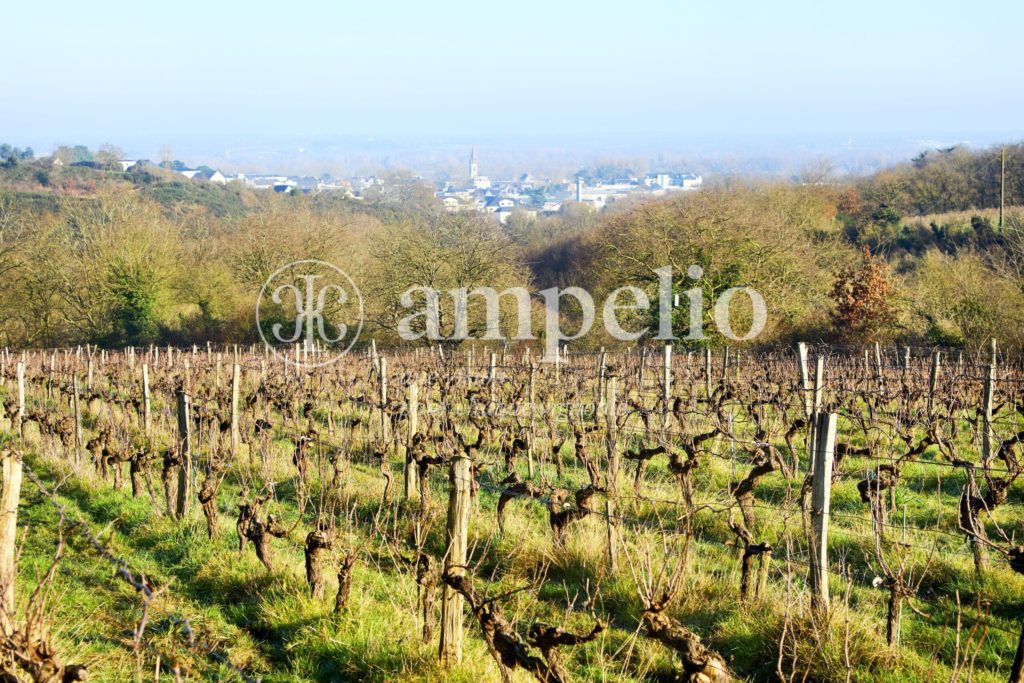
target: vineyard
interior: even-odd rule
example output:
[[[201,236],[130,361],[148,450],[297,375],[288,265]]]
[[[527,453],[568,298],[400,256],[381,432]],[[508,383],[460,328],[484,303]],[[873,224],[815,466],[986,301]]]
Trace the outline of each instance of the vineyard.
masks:
[[[982,354],[919,348],[798,347],[773,353],[652,347],[604,353],[565,351],[551,364],[525,348],[439,347],[380,353],[373,347],[337,358],[321,348],[273,353],[261,347],[5,350],[1,357],[3,491],[0,497],[0,681],[340,681],[344,680],[563,681],[1024,681],[1024,455],[1024,367],[993,345]]]

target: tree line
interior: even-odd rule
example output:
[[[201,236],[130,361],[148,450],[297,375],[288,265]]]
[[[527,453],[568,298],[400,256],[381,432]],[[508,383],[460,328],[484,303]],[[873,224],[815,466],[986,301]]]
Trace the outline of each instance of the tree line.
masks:
[[[0,343],[11,346],[119,345],[257,341],[254,306],[261,286],[280,265],[312,257],[341,266],[359,285],[366,303],[367,336],[396,343],[400,293],[417,284],[439,289],[522,286],[533,290],[580,285],[599,297],[625,285],[637,286],[656,299],[658,267],[672,266],[674,292],[701,291],[707,345],[722,343],[710,317],[714,299],[730,286],[757,288],[768,304],[768,324],[756,344],[769,347],[807,338],[841,343],[890,342],[968,346],[995,335],[1018,349],[1024,298],[1024,224],[1015,206],[1024,202],[1024,153],[1020,145],[1006,147],[1006,215],[998,226],[1000,150],[942,150],[853,182],[778,183],[735,182],[680,196],[619,203],[602,212],[568,201],[553,217],[516,212],[504,226],[480,214],[446,214],[427,188],[410,178],[395,177],[381,189],[356,199],[325,195],[282,196],[191,181],[156,166],[127,174],[84,167],[59,167],[28,159],[0,172]],[[657,306],[634,312],[626,327],[657,329]],[[685,307],[674,312],[673,327],[684,338],[691,320]],[[595,347],[614,343],[596,332],[576,343]],[[740,305],[733,312],[740,330],[751,314]],[[702,277],[690,279],[688,266],[701,265]]]

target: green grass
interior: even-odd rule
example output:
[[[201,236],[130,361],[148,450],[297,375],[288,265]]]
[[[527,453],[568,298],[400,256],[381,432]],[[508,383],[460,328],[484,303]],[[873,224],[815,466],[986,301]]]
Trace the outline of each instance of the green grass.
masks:
[[[57,487],[69,518],[83,520],[133,569],[167,590],[154,603],[144,651],[138,658],[129,645],[141,604],[134,590],[114,575],[112,566],[72,532],[68,557],[60,566],[50,603],[56,639],[66,660],[89,664],[94,680],[134,680],[139,659],[150,681],[157,653],[165,663],[179,657],[193,680],[239,680],[237,675],[205,654],[185,649],[178,619],[188,618],[203,649],[227,655],[234,666],[266,681],[425,680],[498,681],[498,672],[471,617],[466,618],[464,663],[447,672],[436,663],[437,642],[420,643],[414,576],[398,555],[405,549],[380,539],[373,518],[400,540],[412,536],[411,512],[402,505],[379,511],[382,483],[376,467],[354,457],[339,495],[358,523],[342,525],[341,547],[360,549],[348,611],[333,615],[334,575],[328,570],[327,599],[311,600],[304,579],[302,542],[313,521],[308,516],[290,538],[273,540],[276,570],[268,574],[249,547],[239,554],[233,522],[240,490],[256,476],[279,482],[273,510],[289,525],[297,514],[291,443],[279,428],[266,463],[250,469],[247,454],[219,491],[219,536],[209,540],[197,506],[181,524],[162,514],[163,503],[112,489],[89,469],[75,470],[64,462],[58,445],[43,442],[30,425],[26,460],[50,487]],[[833,490],[831,545],[833,610],[830,622],[815,633],[808,605],[801,522],[785,505],[800,487],[777,474],[766,477],[756,491],[759,535],[777,542],[767,593],[739,602],[740,565],[724,515],[710,510],[698,514],[693,559],[671,613],[719,651],[743,680],[773,681],[783,628],[794,634],[784,666],[815,680],[845,680],[849,658],[852,681],[948,680],[954,663],[957,591],[961,602],[962,640],[981,617],[975,603],[991,605],[972,680],[1004,681],[1016,647],[1024,605],[1024,581],[993,555],[989,574],[976,578],[969,549],[957,532],[955,502],[963,475],[923,463],[907,463],[897,496],[898,510],[906,509],[906,547],[902,528],[891,529],[887,553],[926,573],[917,603],[927,616],[904,609],[902,646],[894,652],[885,645],[886,592],[871,587],[874,541],[867,510],[855,490],[868,459],[849,458]],[[598,615],[612,626],[593,643],[563,651],[575,680],[620,681],[672,677],[673,658],[664,647],[636,635],[641,605],[628,561],[638,558],[644,542],[658,548],[664,537],[657,520],[672,529],[676,506],[622,499],[616,511],[625,518],[620,573],[611,576],[606,569],[606,521],[595,514],[571,526],[565,549],[553,549],[545,508],[536,501],[514,500],[506,510],[505,533],[498,533],[495,508],[498,495],[484,488],[473,504],[470,547],[478,588],[491,595],[529,584],[540,572],[547,580],[538,590],[518,592],[501,606],[522,635],[535,620],[587,632]],[[19,560],[18,594],[22,603],[49,561],[56,540],[57,512],[26,480],[19,522],[25,544]],[[748,466],[709,456],[695,474],[699,502],[722,505],[722,493]],[[444,472],[433,472],[427,549],[442,554],[446,488]],[[659,500],[679,500],[679,490],[660,457],[648,469],[643,493]],[[994,517],[1011,529],[1020,519],[1021,490],[1018,484]],[[563,485],[582,484],[586,474],[570,465]],[[848,568],[853,581],[847,608],[840,562]],[[394,459],[392,497],[401,496],[401,468]],[[785,539],[793,540],[793,562],[786,562]],[[501,479],[498,472],[484,474],[483,482]],[[625,471],[623,489],[631,484],[631,471]],[[161,491],[155,467],[154,490]]]

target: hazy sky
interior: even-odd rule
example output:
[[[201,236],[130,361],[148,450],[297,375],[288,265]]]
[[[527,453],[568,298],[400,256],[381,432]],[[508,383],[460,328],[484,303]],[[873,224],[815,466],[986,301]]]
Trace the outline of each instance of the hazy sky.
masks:
[[[152,138],[154,142],[206,135],[260,136],[353,134],[528,135],[559,133],[710,133],[714,134],[903,133],[919,136],[960,132],[1020,133],[1024,108],[1024,56],[1018,42],[1024,14],[1021,0],[804,2],[630,1],[395,2],[391,1],[272,3],[174,0],[167,2],[8,2],[0,14],[5,29],[0,46],[0,139],[14,143],[96,142]]]

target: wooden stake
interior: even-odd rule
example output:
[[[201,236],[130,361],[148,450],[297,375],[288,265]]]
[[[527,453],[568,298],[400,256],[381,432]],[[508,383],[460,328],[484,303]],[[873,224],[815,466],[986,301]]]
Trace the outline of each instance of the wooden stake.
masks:
[[[992,425],[993,421],[993,399],[996,367],[994,361],[987,366],[984,383],[983,394],[983,422],[982,445],[982,463],[988,463],[993,455],[992,448],[994,437]]]
[[[3,486],[0,492],[0,617],[5,627],[9,626],[8,615],[14,615],[15,582],[17,569],[15,563],[16,553],[17,514],[22,480],[22,463],[20,454],[12,449],[7,449],[2,452],[2,467]]]
[[[241,368],[240,364],[234,362],[232,370],[231,400],[230,409],[231,413],[230,418],[231,442],[232,456],[236,457],[238,453],[240,442],[240,434],[239,407],[241,376]],[[218,359],[218,366],[220,362]]]
[[[662,420],[664,429],[668,429],[669,414],[671,409],[672,387],[672,344],[666,344],[663,349],[662,408]]]
[[[467,560],[471,478],[471,461],[461,453],[453,459],[450,471],[450,487],[446,534],[446,550],[444,556],[444,574],[456,576],[464,574]],[[464,599],[460,593],[445,585],[443,590],[441,628],[439,648],[439,660],[443,666],[451,666],[462,661],[462,628]]]
[[[405,498],[410,499],[416,497],[418,490],[418,465],[412,458],[410,453],[414,442],[414,437],[418,429],[418,399],[419,387],[415,381],[409,385],[407,398],[408,430],[406,445],[406,451],[404,481]]]
[[[606,441],[609,469],[609,477],[612,496],[606,497],[606,517],[608,565],[610,573],[616,573],[618,568],[617,558],[618,554],[617,543],[617,526],[614,514],[615,510],[613,497],[618,491],[619,457],[617,445],[617,379],[615,375],[608,375],[607,380],[606,419],[607,426]]]
[[[829,607],[828,562],[828,528],[834,449],[835,445],[837,416],[833,413],[820,413],[816,415],[814,467],[812,477],[812,504],[811,515],[812,525],[810,541],[810,569],[809,582],[811,589],[812,605],[826,615]]]
[[[148,364],[143,364],[142,369],[142,384],[143,406],[143,421],[145,434],[150,436],[151,428],[151,398],[149,384],[149,368]]]
[[[73,402],[75,438],[75,446],[74,459],[76,464],[80,464],[83,460],[83,451],[82,453],[83,439],[81,414],[80,405],[80,390],[77,375],[74,375],[72,384],[73,392]]]
[[[941,352],[935,351],[932,357],[929,379],[929,385],[927,405],[927,414],[930,419],[933,415],[933,407],[934,397],[937,386],[938,375],[940,370],[941,360]]]
[[[191,426],[190,405],[190,396],[183,391],[177,391],[177,412],[179,452],[181,461],[178,473],[178,492],[176,512],[176,519],[183,519],[188,513],[190,502],[192,486]]]
[[[529,427],[527,456],[528,464],[528,475],[531,479],[534,475],[534,454],[536,434],[535,431],[535,401],[536,393],[535,389],[536,373],[536,365],[531,361],[530,368],[528,393]]]
[[[25,361],[21,360],[17,366],[17,412],[14,427],[14,431],[23,437],[23,425],[25,413]]]
[[[804,396],[805,410],[806,417],[810,418],[813,412],[813,403],[808,365],[808,352],[806,343],[800,341],[797,346],[797,361],[802,391]]]

